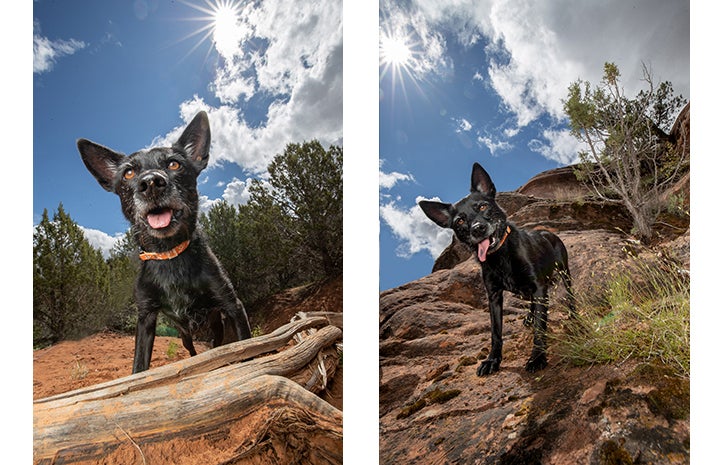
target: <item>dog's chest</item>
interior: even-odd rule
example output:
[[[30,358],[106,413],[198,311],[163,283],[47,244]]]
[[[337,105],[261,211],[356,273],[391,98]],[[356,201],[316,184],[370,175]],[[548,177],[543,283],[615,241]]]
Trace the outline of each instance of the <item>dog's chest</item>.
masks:
[[[148,264],[145,275],[145,279],[150,279],[157,288],[161,291],[157,297],[161,301],[163,312],[169,316],[181,319],[190,315],[194,309],[205,305],[209,288],[209,283],[200,267],[186,266],[176,266],[183,262],[156,262]]]
[[[502,289],[525,297],[529,297],[536,291],[536,287],[527,266],[521,261],[515,261],[507,257],[498,257],[498,260],[490,260],[482,264],[482,270],[483,278],[487,288],[492,289]]]

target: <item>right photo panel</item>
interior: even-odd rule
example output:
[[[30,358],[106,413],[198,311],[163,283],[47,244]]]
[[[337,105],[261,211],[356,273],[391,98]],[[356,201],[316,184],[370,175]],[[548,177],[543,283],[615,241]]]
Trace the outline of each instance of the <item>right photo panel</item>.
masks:
[[[379,463],[385,464],[690,464],[690,285],[690,183],[691,169],[690,2],[653,0],[592,2],[491,0],[444,2],[380,0],[379,37],[380,276],[379,303]]]

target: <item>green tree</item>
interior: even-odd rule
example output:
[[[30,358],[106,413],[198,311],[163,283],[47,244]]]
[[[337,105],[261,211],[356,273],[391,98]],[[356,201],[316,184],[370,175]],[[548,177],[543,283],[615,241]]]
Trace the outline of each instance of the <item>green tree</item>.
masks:
[[[283,213],[294,220],[295,224],[288,239],[295,245],[297,250],[305,250],[314,255],[326,277],[333,277],[342,273],[342,205],[343,199],[342,164],[343,148],[331,145],[327,151],[317,140],[301,144],[288,144],[282,154],[277,155],[268,167],[270,188],[255,182],[250,203],[256,202],[264,195],[270,197]]]
[[[675,96],[671,82],[663,82],[656,86],[647,67],[643,66],[643,80],[646,87],[632,99],[626,97],[619,83],[620,72],[614,63],[606,63],[601,84],[592,89],[588,81],[579,80],[569,85],[568,98],[564,102],[564,109],[569,118],[572,134],[586,145],[588,150],[579,153],[581,162],[577,172],[580,178],[588,184],[594,194],[607,201],[624,204],[633,218],[635,232],[643,241],[651,238],[653,225],[664,206],[660,202],[661,194],[688,166],[689,155],[684,148],[677,152],[668,133],[679,110],[686,103],[682,96]]]
[[[109,282],[107,297],[107,326],[111,329],[122,332],[134,332],[137,320],[137,308],[134,298],[134,286],[139,268],[138,247],[129,229],[123,237],[115,243],[106,262],[108,266]]]
[[[250,304],[280,290],[336,276],[342,271],[342,148],[331,146],[327,151],[316,141],[308,143],[288,145],[284,153],[276,156],[268,169],[270,175],[268,182],[253,181],[249,187],[250,199],[246,205],[231,205],[224,201],[214,204],[207,213],[201,214],[200,221],[212,249],[228,273],[240,298]]]
[[[51,219],[45,209],[41,221],[35,229],[33,237],[33,301],[34,345],[52,343],[68,338],[86,336],[104,324],[104,308],[108,286],[108,267],[100,251],[90,245],[79,226],[73,221],[61,205]]]

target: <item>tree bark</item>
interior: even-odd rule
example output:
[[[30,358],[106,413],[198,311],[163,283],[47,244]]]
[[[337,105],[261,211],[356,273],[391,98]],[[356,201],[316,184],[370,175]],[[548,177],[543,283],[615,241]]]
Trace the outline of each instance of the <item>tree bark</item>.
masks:
[[[334,456],[340,459],[342,447],[342,413],[303,387],[319,390],[316,362],[321,357],[324,361],[324,377],[332,377],[339,359],[335,344],[342,336],[341,330],[333,326],[326,326],[309,334],[299,343],[279,352],[251,359],[284,346],[299,331],[318,326],[327,320],[323,318],[311,318],[290,323],[270,334],[216,348],[185,360],[106,383],[34,401],[34,463],[71,463],[100,457],[129,442],[140,450],[149,444],[181,438],[194,439],[203,434],[246,417],[262,408],[274,407],[269,412],[293,411],[293,417],[301,415],[314,425],[321,425],[321,435],[332,439],[323,441],[317,454],[325,460],[317,463],[334,463]],[[226,463],[242,463],[239,457],[249,452],[250,446]]]

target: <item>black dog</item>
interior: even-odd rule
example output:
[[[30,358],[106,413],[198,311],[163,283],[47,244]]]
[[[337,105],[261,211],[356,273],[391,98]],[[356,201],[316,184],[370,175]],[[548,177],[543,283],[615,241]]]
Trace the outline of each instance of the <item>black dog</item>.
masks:
[[[554,271],[558,271],[564,282],[569,298],[569,306],[573,315],[574,307],[566,249],[561,240],[549,231],[528,231],[518,228],[507,220],[504,212],[495,201],[496,189],[489,175],[477,162],[472,170],[470,194],[453,205],[434,201],[420,201],[419,205],[427,216],[437,224],[446,228],[452,228],[458,240],[472,249],[481,264],[482,274],[488,297],[492,330],[491,351],[486,360],[481,363],[477,370],[479,376],[487,375],[499,370],[502,357],[502,319],[503,291],[508,290],[531,301],[530,311],[524,324],[534,326],[534,341],[531,356],[525,367],[531,373],[547,366],[545,333],[547,325],[548,293],[553,281]]]
[[[162,312],[174,322],[180,333],[183,344],[192,356],[196,354],[191,335],[201,328],[209,328],[213,332],[213,347],[232,341],[224,341],[225,325],[229,325],[235,341],[251,337],[250,327],[245,311],[221,265],[206,243],[197,226],[198,203],[197,178],[208,162],[210,143],[210,129],[206,112],[199,112],[173,146],[139,151],[126,156],[84,139],[79,139],[77,145],[86,166],[103,188],[119,195],[123,213],[131,224],[133,234],[143,251],[140,255],[142,262],[135,288],[138,316],[133,367],[133,373],[147,370],[150,363],[158,312]]]

